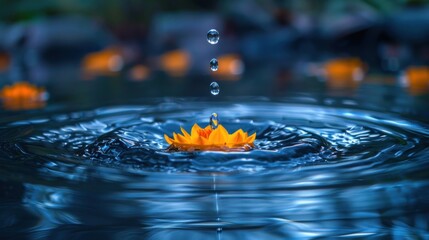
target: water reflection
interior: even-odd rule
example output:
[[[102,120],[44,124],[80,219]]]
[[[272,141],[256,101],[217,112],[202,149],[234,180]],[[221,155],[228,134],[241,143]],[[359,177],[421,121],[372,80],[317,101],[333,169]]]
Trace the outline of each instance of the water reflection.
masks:
[[[289,183],[277,175],[249,176],[216,176],[216,190],[211,176],[183,176],[151,174],[146,176],[129,177],[125,179],[107,179],[100,181],[93,179],[77,190],[70,186],[62,188],[26,185],[26,196],[24,202],[28,209],[43,220],[37,225],[37,229],[48,229],[51,236],[67,232],[67,224],[71,227],[69,234],[79,234],[78,225],[98,229],[100,235],[105,233],[112,225],[124,232],[132,233],[139,225],[141,234],[146,234],[149,239],[181,237],[194,238],[198,236],[218,236],[218,228],[222,229],[221,239],[230,239],[239,237],[245,239],[259,239],[263,236],[271,239],[337,237],[351,238],[358,237],[408,237],[413,235],[426,236],[424,224],[427,220],[427,199],[418,195],[429,187],[426,181],[398,181],[393,184],[383,183],[368,185],[364,183],[354,184],[350,188],[330,186],[321,187],[319,181],[325,182],[330,176],[314,176],[301,178],[300,183]],[[320,187],[309,188],[305,182],[313,182]],[[93,175],[108,177],[112,171]],[[85,239],[94,236],[89,234]]]

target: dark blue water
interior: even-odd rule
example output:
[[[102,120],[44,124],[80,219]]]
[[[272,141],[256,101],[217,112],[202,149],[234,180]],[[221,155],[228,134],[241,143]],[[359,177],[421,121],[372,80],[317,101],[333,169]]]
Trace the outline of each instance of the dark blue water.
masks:
[[[202,102],[185,99],[155,101],[144,105],[111,106],[87,110],[58,110],[6,117],[0,125],[0,236],[5,239],[260,239],[429,239],[429,126],[396,114],[358,109],[358,104],[350,101],[335,105],[328,99],[317,103],[311,99],[296,99],[278,102],[260,99],[256,100],[217,102]],[[189,130],[194,123],[206,126],[211,112],[218,112],[221,123],[230,131],[240,128],[250,133],[257,132],[254,151],[229,153],[221,152],[168,152],[162,135],[179,131],[181,126]]]

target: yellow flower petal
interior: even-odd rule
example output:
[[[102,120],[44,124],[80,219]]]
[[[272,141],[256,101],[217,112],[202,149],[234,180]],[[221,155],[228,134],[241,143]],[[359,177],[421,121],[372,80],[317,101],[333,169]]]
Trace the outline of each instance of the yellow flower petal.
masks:
[[[201,130],[202,130],[200,126],[199,125],[195,123],[192,128],[191,131],[191,137],[193,138],[195,138],[200,135],[197,133]]]
[[[232,142],[237,143],[242,143],[244,139],[243,136],[244,133],[242,129],[240,129],[238,130],[232,134],[233,138]]]
[[[234,132],[234,133],[229,135],[228,138],[228,143],[236,143],[238,139],[238,131]]]
[[[173,142],[173,140],[165,134],[164,133],[164,137],[167,143],[171,145]]]
[[[254,133],[246,139],[246,142],[249,143],[253,143],[256,138],[256,133]]]
[[[188,132],[182,127],[180,128],[185,138],[186,137],[188,140],[190,137],[190,136]]]
[[[204,140],[204,138],[198,135],[199,136],[195,136],[197,137],[192,139],[192,144],[197,145],[205,145],[206,143]]]
[[[184,137],[184,136],[180,134],[176,134],[175,137],[176,138],[177,137],[178,142],[183,143],[188,143],[188,139]]]
[[[216,131],[216,130],[220,132],[222,136],[225,140],[226,141],[227,141],[229,134],[227,130],[221,125],[219,124],[215,131]]]
[[[218,128],[213,131],[210,135],[208,140],[211,144],[215,145],[224,144],[226,143],[227,139],[224,134],[224,131],[221,130],[218,125]],[[226,131],[225,128],[224,130]]]

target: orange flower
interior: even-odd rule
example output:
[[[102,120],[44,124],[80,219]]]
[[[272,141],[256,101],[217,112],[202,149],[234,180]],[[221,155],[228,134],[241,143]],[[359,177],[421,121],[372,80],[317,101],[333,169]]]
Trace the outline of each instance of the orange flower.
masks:
[[[173,133],[173,138],[168,137],[165,133],[164,138],[170,145],[169,150],[190,151],[198,150],[205,151],[209,150],[224,151],[246,151],[251,149],[254,147],[253,143],[256,137],[256,132],[250,136],[241,129],[238,130],[231,135],[220,123],[217,128],[213,130],[210,125],[202,129],[198,124],[194,124],[191,130],[191,135],[185,129],[181,128],[183,135],[179,133]]]

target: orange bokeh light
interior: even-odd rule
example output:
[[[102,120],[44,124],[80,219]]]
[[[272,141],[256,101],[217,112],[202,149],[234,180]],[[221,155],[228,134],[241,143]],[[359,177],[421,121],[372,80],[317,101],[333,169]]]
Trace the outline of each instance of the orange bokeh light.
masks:
[[[41,108],[45,106],[46,102],[46,91],[42,88],[37,87],[26,82],[19,82],[9,86],[5,86],[0,92],[0,97],[2,101],[4,108],[10,110],[24,110]]]
[[[123,55],[119,48],[114,47],[110,47],[98,52],[91,53],[85,56],[82,62],[82,67],[84,74],[90,78],[93,76],[101,75],[114,76],[122,69],[124,64],[124,60]]]
[[[324,68],[325,76],[327,80],[328,87],[336,89],[352,88],[356,88],[361,80],[363,80],[365,67],[363,63],[360,59],[354,58],[343,58],[341,59],[337,59],[331,60],[325,63]]]
[[[423,66],[413,66],[408,68],[405,72],[405,82],[408,88],[408,91],[413,95],[420,95],[429,92],[429,67]]]
[[[146,80],[149,76],[150,74],[150,70],[147,66],[140,64],[141,65],[137,65],[131,68],[129,72],[129,76],[132,81],[142,81]]]
[[[219,57],[218,56],[218,61],[219,67],[217,71],[212,72],[212,73],[216,79],[220,80],[233,81],[239,80],[244,71],[244,64],[241,58],[238,54],[227,54]]]
[[[184,76],[189,69],[191,61],[191,57],[189,53],[187,51],[181,50],[176,50],[165,53],[161,56],[159,60],[160,60],[160,65],[161,69],[167,72],[170,76],[179,77]]]
[[[10,62],[10,60],[9,56],[5,53],[0,53],[0,72],[3,71],[7,70],[9,66]]]

